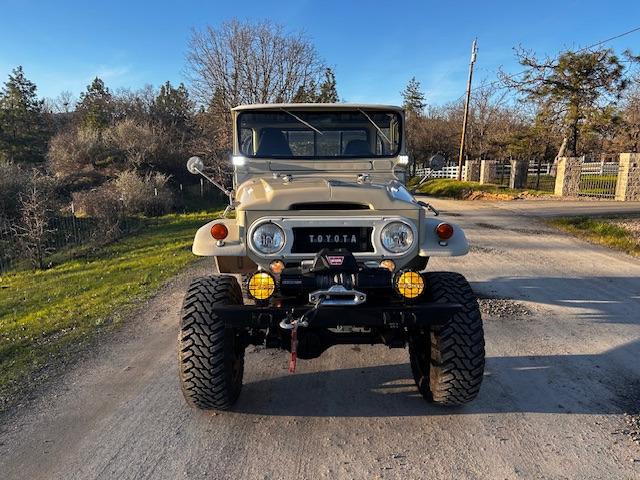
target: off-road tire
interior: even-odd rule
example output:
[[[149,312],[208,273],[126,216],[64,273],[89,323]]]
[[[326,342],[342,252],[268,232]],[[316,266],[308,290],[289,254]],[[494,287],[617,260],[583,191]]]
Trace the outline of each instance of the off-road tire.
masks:
[[[448,272],[430,272],[424,275],[427,287],[424,300],[429,302],[444,303],[457,303],[462,305],[462,311],[454,315],[446,325],[434,328],[424,333],[415,333],[410,336],[409,347],[411,369],[418,389],[426,400],[439,405],[448,406],[460,405],[471,401],[478,395],[484,372],[485,355],[483,325],[477,300],[467,280],[460,274]]]
[[[183,302],[179,339],[179,362],[181,387],[186,401],[194,407],[201,409],[227,410],[236,402],[241,390],[244,367],[244,351],[245,347],[239,331],[225,327],[221,319],[214,314],[217,305],[242,305],[242,293],[237,281],[233,276],[218,275],[193,279]]]

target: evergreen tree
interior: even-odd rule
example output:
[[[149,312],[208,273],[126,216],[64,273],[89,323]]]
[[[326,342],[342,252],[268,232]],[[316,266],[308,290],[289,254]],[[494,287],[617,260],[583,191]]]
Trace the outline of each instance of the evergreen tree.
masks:
[[[403,103],[403,107],[407,113],[407,116],[410,117],[414,115],[421,116],[423,115],[424,109],[426,107],[425,96],[421,89],[420,83],[414,76],[410,80],[405,88],[401,93],[404,100]]]
[[[319,93],[316,100],[317,103],[335,103],[339,101],[338,92],[337,92],[335,75],[331,68],[325,68],[325,77],[319,88]]]
[[[308,84],[302,85],[299,87],[292,99],[292,103],[313,103],[317,102],[318,98],[317,86],[316,82],[312,78]]]
[[[182,83],[176,88],[173,87],[168,80],[161,88],[151,107],[151,113],[154,118],[165,127],[173,131],[185,131],[190,123],[193,113],[194,103],[190,100],[188,92],[186,88]]]
[[[48,136],[44,111],[44,102],[38,99],[36,93],[37,89],[36,85],[25,77],[22,67],[18,66],[10,75],[0,94],[0,156],[15,162],[30,162],[34,163],[42,161],[45,155]]]
[[[111,122],[114,112],[113,95],[100,78],[96,77],[87,88],[87,91],[81,94],[77,109],[80,116],[82,125],[95,130],[101,130],[107,127]]]

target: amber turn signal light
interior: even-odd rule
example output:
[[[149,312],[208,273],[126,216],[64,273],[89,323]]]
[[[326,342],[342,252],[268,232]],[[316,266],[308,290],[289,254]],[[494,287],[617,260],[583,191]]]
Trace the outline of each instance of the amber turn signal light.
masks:
[[[225,224],[219,223],[215,223],[211,228],[211,234],[214,239],[219,240],[224,240],[228,235],[228,229]]]
[[[276,274],[280,274],[283,270],[285,267],[285,263],[280,260],[275,260],[270,263],[269,267],[272,273]]]
[[[396,265],[394,261],[389,259],[385,259],[380,262],[380,267],[388,270],[392,272],[396,269]]]
[[[447,240],[453,236],[454,230],[452,225],[443,222],[438,225],[435,230],[439,238],[443,240]]]

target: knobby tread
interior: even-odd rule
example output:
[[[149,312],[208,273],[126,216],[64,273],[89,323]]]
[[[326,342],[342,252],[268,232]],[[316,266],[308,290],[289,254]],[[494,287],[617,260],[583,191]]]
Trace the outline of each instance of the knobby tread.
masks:
[[[185,296],[182,308],[178,350],[181,386],[186,401],[195,408],[223,410],[229,409],[235,402],[240,394],[244,364],[244,345],[239,341],[237,332],[224,326],[223,322],[215,315],[216,305],[229,305],[242,304],[242,292],[234,276],[218,275],[197,278],[192,281]]]
[[[441,405],[450,406],[468,403],[478,395],[484,374],[485,348],[482,320],[476,297],[464,276],[451,272],[430,272],[424,275],[427,286],[426,301],[440,303],[459,303],[463,307],[462,311],[454,315],[446,325],[438,328],[433,328],[429,334],[414,334],[410,340],[409,347],[412,372],[420,393],[429,401]]]

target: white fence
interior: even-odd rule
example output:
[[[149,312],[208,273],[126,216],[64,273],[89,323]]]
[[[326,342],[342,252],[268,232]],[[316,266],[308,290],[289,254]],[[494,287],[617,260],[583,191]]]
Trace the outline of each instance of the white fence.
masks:
[[[442,170],[434,171],[429,168],[420,168],[416,169],[416,176],[420,178],[427,176],[430,178],[457,178],[458,170],[458,165],[452,165],[450,166],[445,166]],[[465,176],[464,168],[463,171],[463,180]]]
[[[617,175],[619,168],[619,161],[610,161],[608,162],[583,162],[581,168],[581,173],[584,175]]]
[[[577,195],[595,197],[614,198],[619,174],[619,161],[615,156],[598,154],[587,157],[583,156],[580,160],[580,177]],[[556,185],[556,174],[553,162],[535,159],[529,162],[526,183],[526,188],[553,192]],[[444,178],[451,179],[457,179],[458,165],[449,165],[438,171],[433,171],[428,168],[420,168],[415,171],[419,179],[424,177],[438,179]],[[512,162],[508,160],[495,160],[494,177],[491,182],[503,186],[509,185]],[[466,167],[462,173],[462,178],[465,179]]]
[[[456,165],[445,166],[442,170],[434,171],[428,168],[420,168],[416,169],[416,176],[422,178],[427,175],[431,178],[457,178],[458,170],[458,166]],[[502,175],[509,176],[511,164],[506,161],[500,161],[497,166],[497,172],[498,176]],[[540,165],[540,175],[548,175],[551,173],[552,165],[551,163],[544,163]],[[538,165],[534,163],[530,163],[528,170],[529,175],[538,175]],[[466,176],[466,172],[463,168],[463,180]]]

